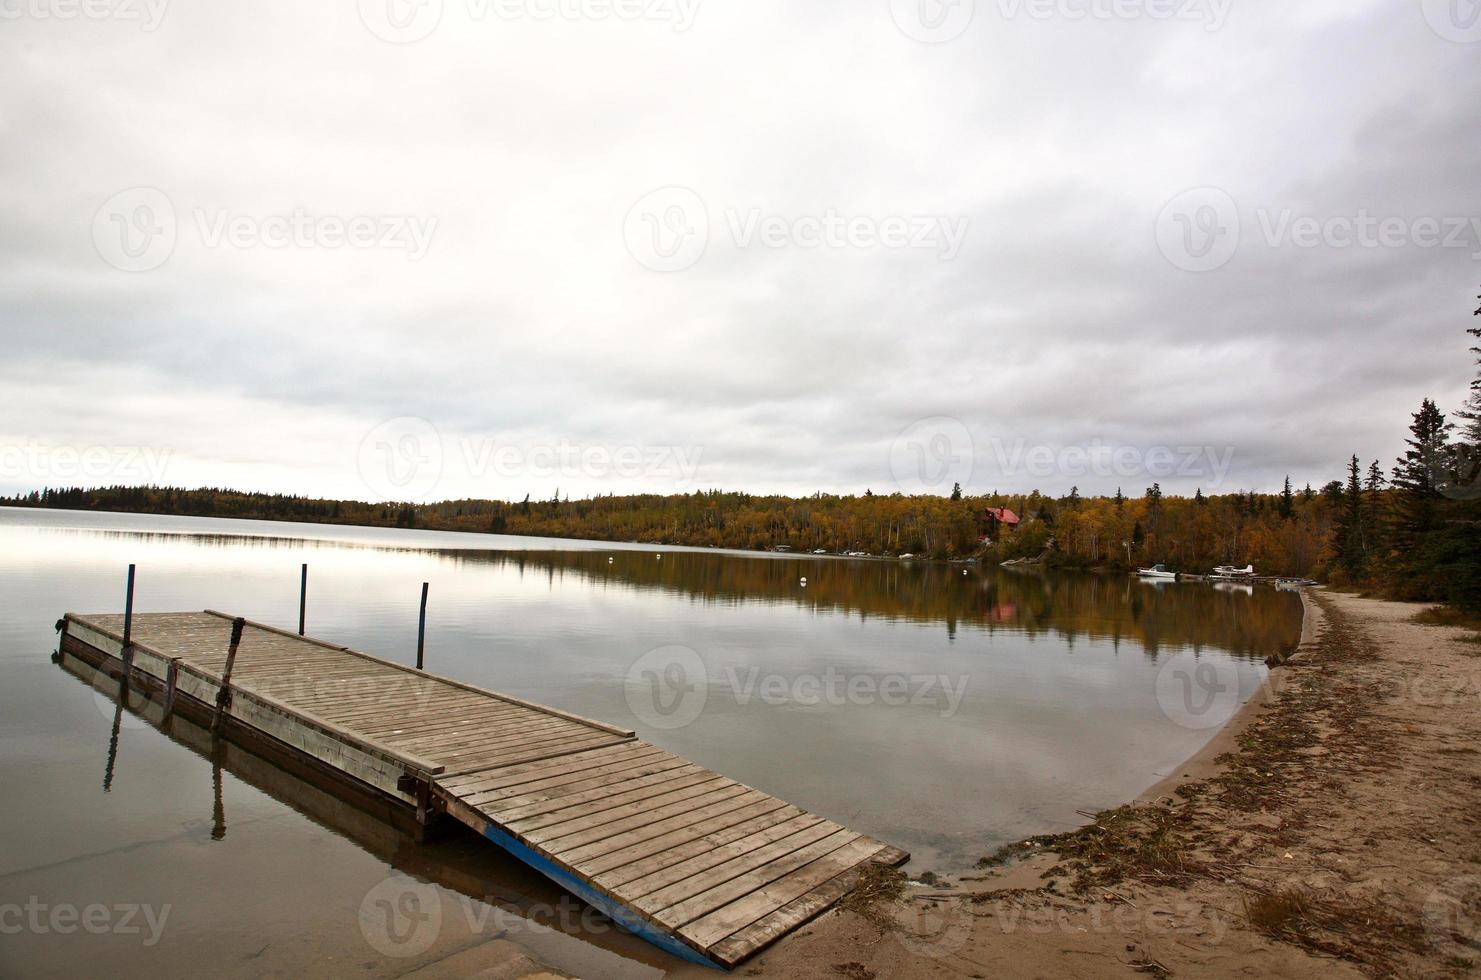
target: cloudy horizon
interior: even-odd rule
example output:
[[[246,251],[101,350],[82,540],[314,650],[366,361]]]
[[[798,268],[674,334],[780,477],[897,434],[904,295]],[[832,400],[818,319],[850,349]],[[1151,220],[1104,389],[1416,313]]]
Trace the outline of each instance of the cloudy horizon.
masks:
[[[1311,0],[1296,6],[1253,0],[881,0],[797,5],[689,0],[348,0],[307,10],[281,2],[221,9],[172,0],[0,0],[0,202],[0,335],[4,340],[0,494],[55,486],[147,482],[361,499],[542,498],[721,488],[759,493],[1018,492],[1268,491],[1338,478],[1350,453],[1390,468],[1422,397],[1452,413],[1475,373],[1466,333],[1481,285],[1481,8],[1466,0]]]

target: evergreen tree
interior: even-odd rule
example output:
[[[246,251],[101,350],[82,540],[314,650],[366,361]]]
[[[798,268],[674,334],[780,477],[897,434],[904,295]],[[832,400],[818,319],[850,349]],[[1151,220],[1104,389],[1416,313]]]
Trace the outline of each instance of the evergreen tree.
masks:
[[[1427,398],[1422,401],[1421,409],[1413,415],[1410,430],[1411,437],[1405,441],[1409,448],[1396,462],[1392,482],[1396,492],[1395,523],[1395,544],[1408,562],[1416,559],[1412,551],[1421,536],[1435,529],[1448,448],[1447,441],[1450,425],[1432,400]]]
[[[1369,556],[1382,553],[1383,530],[1382,509],[1384,487],[1387,483],[1378,462],[1375,458],[1369,466],[1364,486],[1364,500],[1362,525]]]
[[[1466,402],[1465,408],[1455,414],[1467,421],[1460,432],[1460,438],[1474,447],[1481,443],[1481,346],[1474,346],[1470,351],[1477,356],[1477,375],[1471,381],[1471,395]],[[1465,332],[1481,340],[1481,327],[1468,327]],[[1471,317],[1481,317],[1481,306],[1479,306]]]
[[[1450,425],[1432,402],[1426,399],[1413,421],[1408,449],[1394,471],[1393,544],[1395,574],[1390,586],[1396,598],[1448,602],[1465,610],[1481,610],[1481,510],[1476,504],[1481,493],[1481,448],[1475,443],[1481,433],[1481,380],[1480,376],[1472,382],[1471,396],[1458,415],[1465,421],[1457,445],[1448,444]],[[1481,330],[1469,328],[1471,336],[1481,337]],[[1472,354],[1481,354],[1481,349],[1471,347]]]
[[[1361,514],[1362,506],[1362,491],[1359,458],[1354,454],[1350,459],[1347,481],[1341,492],[1339,514],[1333,537],[1333,550],[1339,562],[1354,577],[1360,576],[1363,570],[1365,555]]]
[[[953,501],[960,501],[962,498],[962,491],[959,482],[955,482],[951,493],[950,498]]]
[[[1294,496],[1291,481],[1288,474],[1284,482],[1284,487],[1280,501],[1279,512],[1281,517],[1288,520],[1292,518],[1294,514]]]
[[[1197,505],[1203,506],[1207,506],[1207,498],[1203,495],[1200,487],[1196,489],[1195,497],[1194,500]]]
[[[1460,440],[1471,446],[1481,446],[1481,346],[1472,346],[1469,351],[1477,356],[1478,376],[1470,383],[1470,394],[1466,405],[1455,414],[1465,422],[1460,434]],[[1471,335],[1481,340],[1481,328],[1471,327],[1466,331]],[[1472,315],[1481,317],[1481,307]]]
[[[1472,346],[1469,351],[1477,356],[1478,375],[1471,383],[1469,396],[1464,406],[1454,414],[1463,420],[1453,452],[1453,484],[1447,495],[1461,499],[1481,499],[1481,346]],[[1481,328],[1469,328],[1467,332],[1475,337],[1481,338]],[[1481,317],[1481,308],[1474,314]]]

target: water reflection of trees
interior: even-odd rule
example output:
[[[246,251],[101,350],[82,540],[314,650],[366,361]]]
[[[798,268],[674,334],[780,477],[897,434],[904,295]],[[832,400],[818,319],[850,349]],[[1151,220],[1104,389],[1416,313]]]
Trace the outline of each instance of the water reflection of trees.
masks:
[[[271,535],[156,531],[143,531],[81,527],[42,527],[37,529],[51,535],[96,538],[112,541],[124,541],[153,544],[188,543],[195,546],[214,549],[241,548],[275,550],[285,549],[298,550],[309,548],[375,548],[380,550],[415,551],[426,549],[411,547],[396,547],[369,542]]]
[[[1221,591],[1205,584],[1147,584],[1121,575],[1073,574],[970,566],[928,562],[868,561],[665,550],[659,560],[651,550],[499,551],[434,549],[383,542],[244,535],[77,529],[80,535],[154,543],[187,540],[197,547],[301,550],[345,548],[434,555],[456,563],[507,568],[546,576],[552,581],[571,573],[585,582],[606,583],[717,604],[774,603],[840,611],[863,619],[880,618],[940,624],[955,638],[960,628],[1060,635],[1072,647],[1079,638],[1134,642],[1155,657],[1163,647],[1213,648],[1259,659],[1291,648],[1299,638],[1302,608],[1296,596],[1261,587],[1250,593]]]
[[[1225,592],[1197,583],[1153,586],[1119,575],[1016,572],[995,568],[966,568],[942,563],[759,558],[666,551],[660,560],[651,552],[455,552],[441,553],[454,561],[511,568],[522,574],[541,574],[553,581],[575,574],[585,581],[661,592],[714,604],[779,603],[844,612],[864,620],[879,618],[942,624],[954,637],[959,628],[1060,635],[1072,645],[1077,638],[1135,642],[1154,657],[1163,647],[1222,649],[1241,656],[1262,658],[1295,645],[1301,629],[1301,605],[1296,596],[1261,587],[1250,594]]]

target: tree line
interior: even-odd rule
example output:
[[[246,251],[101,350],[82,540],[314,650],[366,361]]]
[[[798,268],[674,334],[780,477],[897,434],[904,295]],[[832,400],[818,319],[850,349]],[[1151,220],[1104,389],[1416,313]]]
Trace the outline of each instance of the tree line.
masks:
[[[1406,451],[1387,472],[1379,461],[1350,456],[1345,478],[1296,490],[1288,478],[1280,493],[1241,492],[1180,497],[1164,494],[1156,482],[1136,496],[1082,497],[1076,488],[1063,498],[1034,493],[969,495],[955,487],[950,496],[888,494],[785,496],[714,490],[677,494],[510,501],[467,499],[425,504],[381,504],[212,488],[133,486],[50,488],[1,500],[6,505],[409,528],[746,549],[780,548],[991,561],[1042,556],[1049,564],[1117,569],[1162,562],[1179,571],[1206,572],[1219,563],[1254,564],[1260,574],[1299,576],[1370,588],[1403,599],[1446,601],[1466,609],[1481,609],[1481,378],[1479,373],[1453,422],[1427,397],[1410,421]],[[1016,529],[999,528],[985,518],[988,508],[1011,508],[1023,521]]]
[[[1052,497],[1039,493],[944,496],[895,494],[764,496],[718,490],[671,495],[599,496],[581,500],[507,501],[468,499],[425,504],[376,504],[214,488],[137,487],[50,488],[2,501],[7,505],[441,530],[730,548],[869,553],[880,557],[912,554],[923,558],[1000,560],[1046,554],[1056,564],[1118,567],[1160,561],[1191,571],[1227,561],[1253,561],[1274,574],[1307,574],[1321,567],[1324,547],[1340,511],[1328,496],[1308,489],[1289,498],[1252,492],[1182,498],[1164,495],[1156,484],[1139,497]],[[988,508],[1008,508],[1023,516],[1020,527],[996,530],[985,518]]]
[[[1444,601],[1466,610],[1481,610],[1481,373],[1479,369],[1466,401],[1450,418],[1428,397],[1411,417],[1405,450],[1387,478],[1375,460],[1364,470],[1357,456],[1350,457],[1345,481],[1330,483],[1327,492],[1336,511],[1326,554],[1331,580],[1373,587],[1392,597],[1417,601]],[[1481,370],[1481,345],[1469,348]],[[1466,331],[1481,340],[1481,327]]]

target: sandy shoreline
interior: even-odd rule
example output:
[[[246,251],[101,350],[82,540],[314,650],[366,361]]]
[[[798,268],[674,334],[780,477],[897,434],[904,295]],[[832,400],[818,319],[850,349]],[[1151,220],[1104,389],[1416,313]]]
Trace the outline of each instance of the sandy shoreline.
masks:
[[[1203,750],[1129,806],[1080,831],[1054,839],[1062,854],[1039,853],[1011,867],[905,887],[902,897],[869,909],[832,911],[736,971],[741,975],[866,980],[874,977],[1327,976],[1464,976],[1481,958],[1481,648],[1462,630],[1410,622],[1422,607],[1318,591],[1303,596],[1307,611],[1297,657],[1274,670],[1262,688]],[[684,968],[673,976],[715,976],[712,971]]]
[[[1324,614],[1313,598],[1311,589],[1302,589],[1300,593],[1303,609],[1302,629],[1296,645],[1285,656],[1281,664],[1272,666],[1260,686],[1208,743],[1170,774],[1128,802],[1139,805],[1152,802],[1174,794],[1178,786],[1193,781],[1210,778],[1219,771],[1218,758],[1237,748],[1240,737],[1258,717],[1274,696],[1281,682],[1281,673],[1291,661],[1313,649],[1319,625],[1324,622]]]

